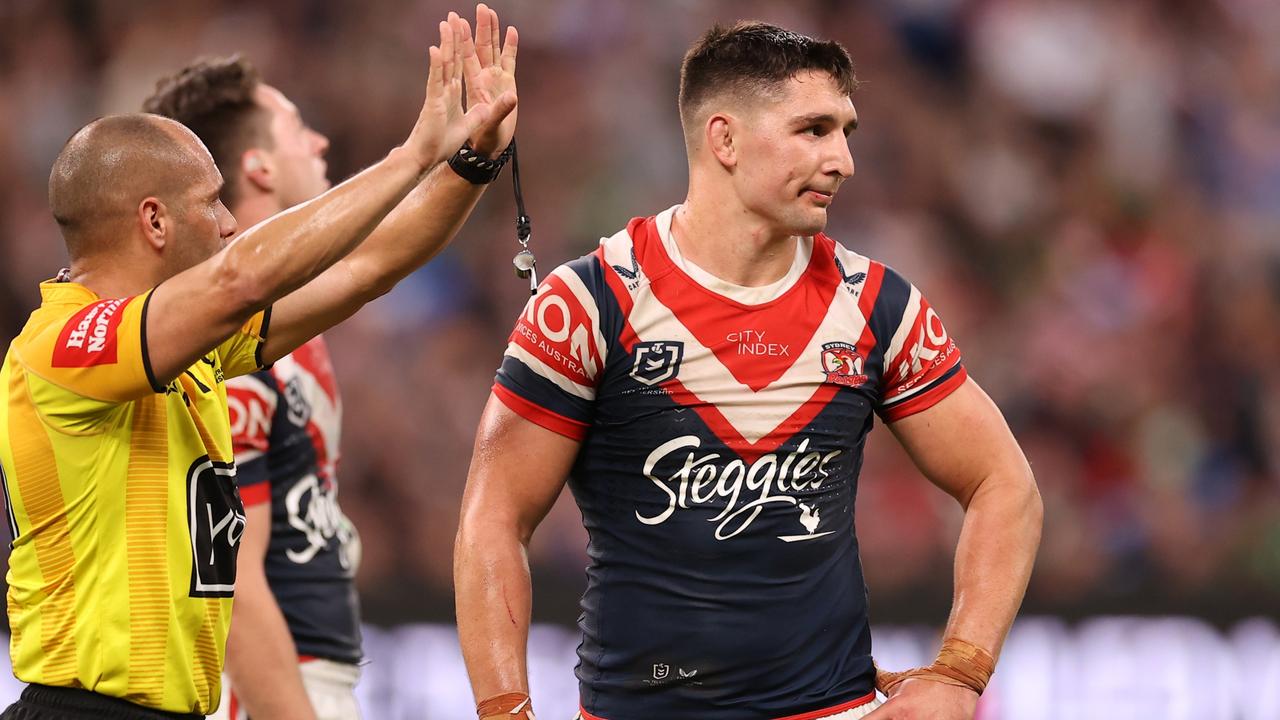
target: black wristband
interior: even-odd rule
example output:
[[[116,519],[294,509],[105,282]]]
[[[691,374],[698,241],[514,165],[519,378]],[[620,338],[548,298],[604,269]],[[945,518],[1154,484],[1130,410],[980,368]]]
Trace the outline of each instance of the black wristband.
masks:
[[[488,184],[496,179],[511,156],[514,143],[510,144],[498,157],[491,159],[483,157],[467,141],[448,161],[449,167],[462,178],[473,184],[479,185]]]

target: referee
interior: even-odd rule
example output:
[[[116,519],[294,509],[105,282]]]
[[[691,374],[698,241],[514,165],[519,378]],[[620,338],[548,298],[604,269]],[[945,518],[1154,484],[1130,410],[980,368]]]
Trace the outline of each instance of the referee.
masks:
[[[359,274],[342,259],[442,161],[455,153],[469,136],[489,131],[515,108],[513,92],[462,113],[458,87],[444,76],[456,59],[433,46],[425,105],[408,139],[381,161],[326,193],[229,241],[237,223],[219,199],[223,181],[209,153],[194,134],[176,122],[149,114],[110,116],[89,124],[68,140],[51,169],[48,200],[69,252],[70,267],[41,285],[42,303],[10,346],[0,369],[0,467],[13,542],[8,597],[13,671],[28,687],[0,718],[27,719],[202,717],[216,708],[235,583],[236,553],[246,522],[236,486],[224,380],[265,367],[357,308],[368,297]],[[444,184],[427,202],[438,212],[464,218],[472,206],[471,188]],[[445,24],[440,47],[455,48]]]

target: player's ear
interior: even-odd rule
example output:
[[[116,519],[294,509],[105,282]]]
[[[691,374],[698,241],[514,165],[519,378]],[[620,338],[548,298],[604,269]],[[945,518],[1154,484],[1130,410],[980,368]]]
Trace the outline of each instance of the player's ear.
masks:
[[[708,118],[704,127],[705,139],[709,150],[726,169],[733,169],[737,163],[734,135],[737,124],[737,119],[730,115],[723,113],[715,113]]]
[[[274,192],[274,174],[272,164],[266,154],[260,149],[250,149],[242,153],[240,167],[241,173],[247,183],[261,191],[267,193]]]
[[[169,210],[163,201],[153,196],[149,196],[140,202],[137,211],[137,218],[144,237],[149,246],[156,252],[162,252],[173,236],[174,229],[174,222]]]

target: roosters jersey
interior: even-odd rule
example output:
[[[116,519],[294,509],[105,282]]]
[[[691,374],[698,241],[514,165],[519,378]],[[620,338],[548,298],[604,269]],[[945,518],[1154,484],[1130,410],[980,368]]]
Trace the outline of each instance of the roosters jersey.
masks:
[[[854,503],[864,444],[876,414],[889,423],[930,407],[965,381],[960,353],[927,300],[898,274],[819,235],[800,242],[791,272],[769,288],[734,287],[681,260],[669,233],[673,209],[654,217],[636,219],[592,253],[555,270],[529,302],[516,325],[494,387],[495,396],[524,418],[582,442],[569,482],[589,534],[588,585],[582,600],[579,676],[583,717],[616,720],[687,717],[732,719],[802,717],[870,702],[874,688],[866,597],[855,535]]]
[[[360,552],[358,535],[338,505],[338,474],[341,401],[324,339],[317,337],[276,362],[272,368],[228,382],[228,396],[240,491],[246,506],[271,502],[271,533],[264,565],[268,583],[284,615],[299,654],[355,664],[362,660],[358,597],[353,583]]]
[[[7,579],[11,653],[15,675],[24,682],[86,689],[156,709],[203,715],[216,709],[236,575],[236,550],[245,524],[236,486],[224,380],[257,369],[269,322],[262,312],[166,386],[157,384],[149,363],[145,330],[150,291],[134,297],[103,299],[76,282],[46,282],[41,285],[42,302],[10,347],[0,374],[0,470],[13,542]]]

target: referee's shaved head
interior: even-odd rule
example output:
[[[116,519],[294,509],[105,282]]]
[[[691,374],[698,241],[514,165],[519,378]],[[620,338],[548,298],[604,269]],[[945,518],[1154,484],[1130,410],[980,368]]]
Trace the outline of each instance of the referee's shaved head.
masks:
[[[216,172],[208,152],[192,132],[178,122],[155,115],[137,113],[104,117],[88,124],[69,139],[53,164],[48,187],[50,208],[61,230],[72,258],[97,251],[120,238],[142,199],[151,197],[172,202],[184,195],[196,182],[207,179],[209,171]]]

